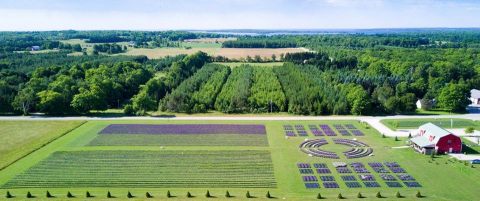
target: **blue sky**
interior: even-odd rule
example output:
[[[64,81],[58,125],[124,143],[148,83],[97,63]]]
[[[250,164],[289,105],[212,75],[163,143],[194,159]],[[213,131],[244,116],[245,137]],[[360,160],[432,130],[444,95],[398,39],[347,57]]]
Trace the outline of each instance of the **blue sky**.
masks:
[[[382,28],[435,27],[480,27],[480,1],[472,0],[306,0],[0,0],[0,30],[63,30],[67,29],[90,30],[117,29],[142,30],[193,29],[323,29],[348,28]]]

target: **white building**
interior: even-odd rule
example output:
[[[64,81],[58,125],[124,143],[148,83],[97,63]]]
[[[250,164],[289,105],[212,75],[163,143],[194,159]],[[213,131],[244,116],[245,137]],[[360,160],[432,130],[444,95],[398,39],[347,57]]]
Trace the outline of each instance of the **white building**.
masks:
[[[470,99],[473,105],[480,105],[480,90],[474,89],[472,89],[471,92]]]

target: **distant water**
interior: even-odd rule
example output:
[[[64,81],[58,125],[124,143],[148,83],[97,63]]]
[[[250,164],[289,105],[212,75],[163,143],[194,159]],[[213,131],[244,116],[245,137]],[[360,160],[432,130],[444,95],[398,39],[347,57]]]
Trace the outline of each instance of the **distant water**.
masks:
[[[324,35],[347,34],[365,34],[369,35],[374,34],[383,34],[406,33],[426,32],[453,31],[479,31],[480,33],[480,28],[392,28],[390,29],[384,28],[380,29],[296,29],[272,30],[250,29],[231,29],[209,30],[186,30],[188,31],[200,33],[211,33],[229,35],[259,36],[289,35]]]

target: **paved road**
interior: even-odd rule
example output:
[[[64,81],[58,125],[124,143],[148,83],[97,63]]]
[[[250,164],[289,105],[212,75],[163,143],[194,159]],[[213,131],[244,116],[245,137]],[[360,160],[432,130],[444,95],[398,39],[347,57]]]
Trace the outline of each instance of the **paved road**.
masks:
[[[278,121],[301,120],[357,120],[366,122],[383,134],[387,136],[407,136],[413,130],[402,130],[394,131],[383,125],[380,121],[384,119],[395,119],[418,118],[461,118],[475,120],[480,120],[480,114],[466,114],[462,115],[414,115],[410,116],[406,115],[386,116],[190,116],[168,117],[55,117],[33,116],[8,116],[0,117],[0,121],[9,120],[34,120],[38,121],[47,120],[109,120],[107,121],[116,120],[198,120],[203,120],[207,121],[216,120],[228,120],[232,121],[239,120],[257,120]],[[452,129],[453,132],[461,132],[458,134],[464,134],[461,129]]]

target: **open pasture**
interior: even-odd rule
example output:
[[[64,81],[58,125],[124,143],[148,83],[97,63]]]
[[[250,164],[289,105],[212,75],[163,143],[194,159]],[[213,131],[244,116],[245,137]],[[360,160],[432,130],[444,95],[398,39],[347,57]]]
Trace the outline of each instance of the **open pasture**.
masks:
[[[82,121],[40,121],[0,121],[0,146],[0,169],[4,168],[11,163],[26,155],[53,140],[59,137],[82,124]]]
[[[447,129],[452,128],[465,128],[469,127],[480,128],[480,122],[467,119],[449,118],[433,118],[431,119],[390,119],[382,120],[381,122],[388,127],[394,130],[397,129],[415,129],[424,124],[430,122],[439,126]]]
[[[208,190],[217,197],[208,199],[223,200],[226,190],[235,196],[234,200],[244,200],[246,191],[257,197],[265,199],[267,190],[278,199],[295,200],[314,200],[319,192],[327,199],[336,199],[339,193],[348,200],[357,200],[357,195],[360,191],[368,200],[377,200],[376,195],[380,191],[383,197],[381,200],[401,200],[394,195],[399,191],[405,200],[474,200],[480,195],[477,190],[480,178],[480,168],[467,165],[444,156],[438,156],[434,159],[417,153],[408,148],[397,148],[405,145],[405,139],[384,138],[376,131],[356,121],[188,121],[166,120],[153,121],[127,120],[115,121],[91,121],[5,169],[0,172],[0,193],[4,195],[7,190],[20,198],[24,198],[28,190],[42,199],[47,189],[62,200],[69,191],[81,198],[85,198],[85,192],[89,191],[96,196],[93,200],[106,198],[107,191],[111,191],[119,199],[127,199],[127,192],[131,192],[140,200],[146,199],[145,192],[151,192],[156,198],[164,199],[168,189],[176,196],[171,200],[184,200],[188,191],[196,196],[193,200],[206,200],[204,194]],[[149,134],[123,134],[119,131],[109,134],[101,134],[112,125],[127,125],[125,124],[143,125],[147,128],[168,126],[209,125],[264,125],[266,134],[227,134],[223,132],[216,134],[163,134],[162,131],[153,131]],[[302,144],[308,140],[321,140],[322,144],[319,148],[336,154],[338,158],[321,157],[301,151]],[[202,143],[217,135],[226,138],[238,135],[230,144]],[[366,149],[371,148],[374,152],[360,157],[349,157],[350,150],[357,148]],[[254,136],[263,136],[264,142],[262,139],[251,140],[252,144],[233,142],[245,140]],[[189,138],[197,135],[188,143],[169,142]],[[426,197],[420,199],[415,197],[418,190]],[[294,131],[294,136],[287,135],[286,131]],[[257,140],[261,140],[261,146],[253,142]],[[149,136],[164,138],[150,139]],[[123,140],[128,143],[118,143]]]
[[[266,58],[270,59],[272,55],[276,55],[278,59],[281,54],[301,52],[305,52],[309,50],[302,48],[221,48],[218,44],[208,45],[203,45],[200,43],[182,43],[182,46],[189,47],[191,48],[183,48],[185,47],[177,48],[155,48],[151,49],[145,48],[130,48],[124,53],[119,54],[124,55],[137,56],[144,55],[151,59],[155,59],[162,58],[166,56],[173,56],[183,54],[192,54],[196,52],[201,51],[206,53],[211,56],[221,56],[226,57],[232,59],[244,59],[249,56],[253,58],[256,54],[262,58]]]

